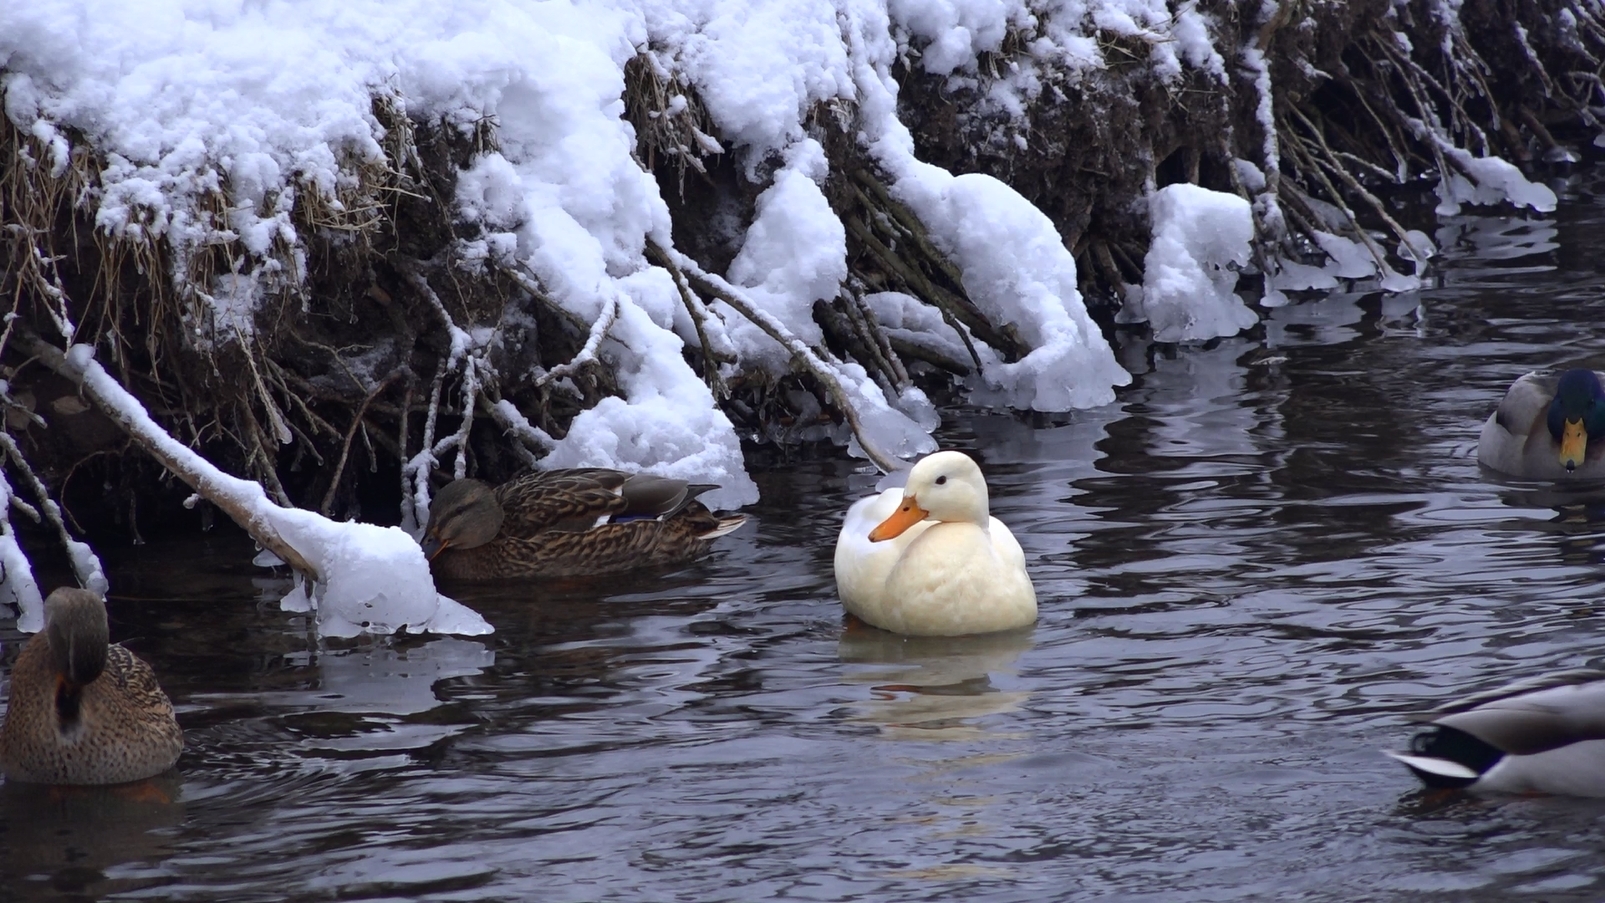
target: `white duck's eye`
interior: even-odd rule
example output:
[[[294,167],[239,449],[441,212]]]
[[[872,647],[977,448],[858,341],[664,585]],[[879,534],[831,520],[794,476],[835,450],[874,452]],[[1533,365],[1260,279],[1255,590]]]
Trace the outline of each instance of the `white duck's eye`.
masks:
[[[936,485],[944,485],[948,478],[944,475],[940,476],[934,481]]]

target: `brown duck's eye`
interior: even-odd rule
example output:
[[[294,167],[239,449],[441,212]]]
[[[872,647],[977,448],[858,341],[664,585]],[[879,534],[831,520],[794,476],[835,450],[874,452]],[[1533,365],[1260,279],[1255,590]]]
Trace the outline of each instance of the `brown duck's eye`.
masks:
[[[938,477],[935,481],[935,485],[942,485],[946,483],[947,477],[944,475]]]

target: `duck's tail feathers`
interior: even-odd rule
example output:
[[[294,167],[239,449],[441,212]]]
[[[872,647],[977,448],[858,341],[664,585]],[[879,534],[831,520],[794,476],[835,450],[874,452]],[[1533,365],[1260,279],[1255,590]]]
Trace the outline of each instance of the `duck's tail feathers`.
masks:
[[[746,523],[748,519],[746,515],[733,515],[718,517],[718,525],[712,529],[701,534],[700,539],[711,540],[728,534],[739,528]]]
[[[1428,787],[1437,788],[1463,788],[1475,783],[1482,776],[1478,772],[1466,766],[1448,759],[1384,750],[1384,754],[1402,763]]]

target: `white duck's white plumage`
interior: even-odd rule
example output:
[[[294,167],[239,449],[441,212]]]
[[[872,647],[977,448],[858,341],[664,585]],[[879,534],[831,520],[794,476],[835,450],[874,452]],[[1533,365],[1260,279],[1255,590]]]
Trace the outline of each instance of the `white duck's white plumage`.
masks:
[[[849,510],[837,543],[834,562],[839,595],[847,612],[876,627],[905,635],[946,637],[1023,628],[1035,622],[1037,611],[1035,591],[1025,567],[1024,551],[1007,527],[989,514],[989,499],[984,477],[972,458],[949,450],[925,457],[910,472],[908,484],[856,502]]]
[[[1422,716],[1432,727],[1413,739],[1410,752],[1388,752],[1430,787],[1516,793],[1533,792],[1605,798],[1605,672],[1591,669],[1574,669],[1533,678],[1451,702]]]

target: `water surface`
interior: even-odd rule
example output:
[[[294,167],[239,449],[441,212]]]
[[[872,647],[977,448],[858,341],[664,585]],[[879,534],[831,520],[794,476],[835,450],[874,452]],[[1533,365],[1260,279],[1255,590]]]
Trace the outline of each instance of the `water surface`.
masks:
[[[1443,225],[1440,282],[1414,295],[1341,293],[1275,310],[1252,334],[1193,348],[1159,348],[1127,335],[1118,351],[1136,381],[1106,408],[1046,418],[953,411],[940,437],[984,462],[997,515],[1014,527],[1031,560],[1042,616],[1029,634],[922,642],[843,628],[829,564],[841,512],[876,482],[864,464],[816,452],[756,473],[764,499],[707,562],[667,575],[459,591],[498,628],[493,637],[318,640],[302,617],[277,610],[286,582],[249,565],[249,545],[233,535],[110,551],[113,632],[153,663],[178,708],[190,743],[176,774],[144,795],[0,787],[0,864],[7,893],[22,898],[577,900],[1509,899],[1596,899],[1605,894],[1605,802],[1425,794],[1378,750],[1407,742],[1404,714],[1467,689],[1556,668],[1601,663],[1602,526],[1589,498],[1486,479],[1473,460],[1478,427],[1511,379],[1528,369],[1588,355],[1605,341],[1605,207],[1579,178],[1552,219],[1468,215]],[[6,664],[20,636],[5,622]]]

